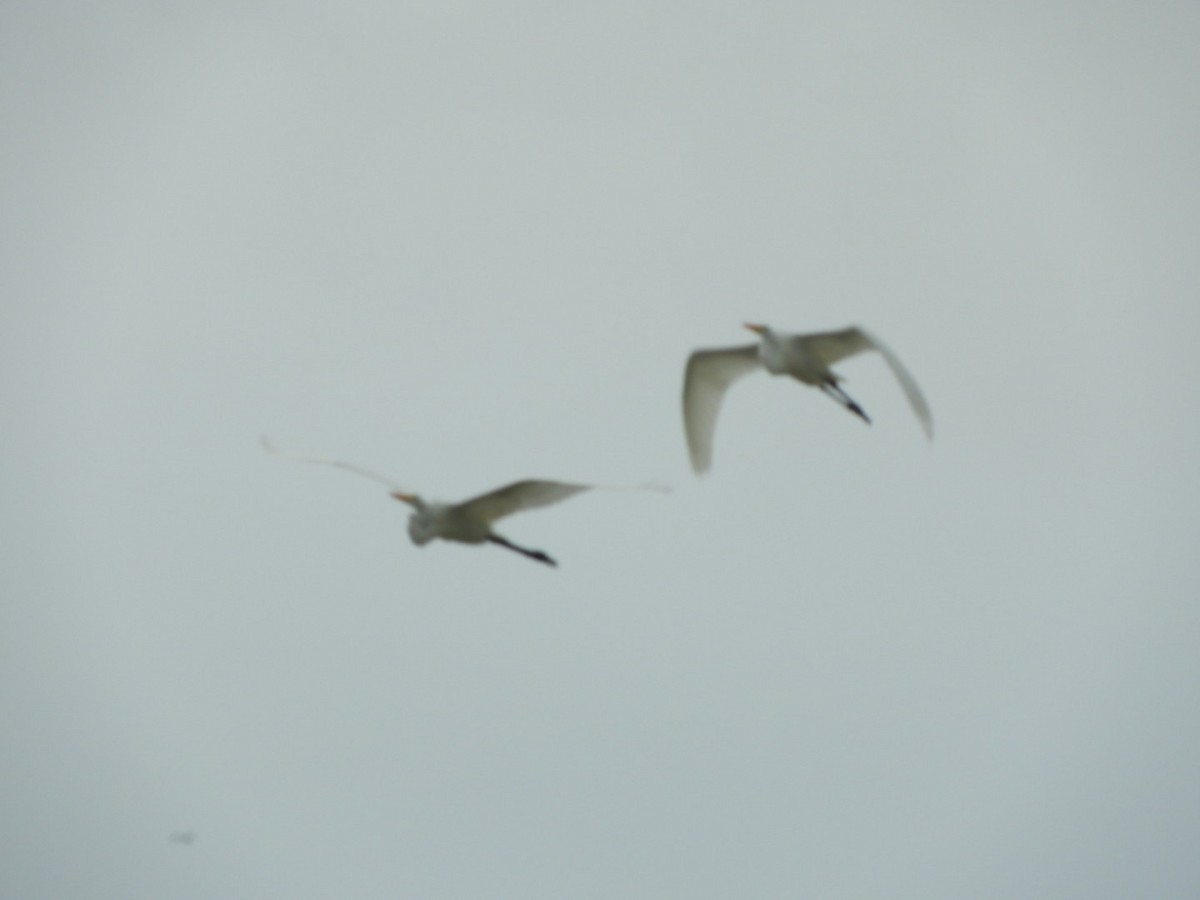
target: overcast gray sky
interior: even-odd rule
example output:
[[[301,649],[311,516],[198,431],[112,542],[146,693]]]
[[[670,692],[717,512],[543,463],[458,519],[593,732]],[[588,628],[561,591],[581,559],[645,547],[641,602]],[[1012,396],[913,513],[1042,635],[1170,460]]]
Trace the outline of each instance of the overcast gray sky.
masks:
[[[0,8],[3,492],[0,628],[0,895],[17,898],[456,897],[1057,898],[1193,897],[1200,881],[1200,565],[1198,561],[1200,325],[1200,8],[1194,3],[490,3],[4,3]],[[847,388],[875,419],[869,428],[815,392],[758,375],[729,394],[710,478],[689,473],[678,406],[684,360],[693,348],[746,341],[745,320],[801,331],[864,324],[892,344],[926,390],[938,431],[929,445],[879,358],[846,361]],[[519,477],[673,484],[672,495],[595,493],[505,522],[508,536],[557,556],[557,571],[496,548],[409,544],[405,510],[369,481],[267,457],[256,444],[263,432],[291,450],[355,460],[434,497],[461,498]]]

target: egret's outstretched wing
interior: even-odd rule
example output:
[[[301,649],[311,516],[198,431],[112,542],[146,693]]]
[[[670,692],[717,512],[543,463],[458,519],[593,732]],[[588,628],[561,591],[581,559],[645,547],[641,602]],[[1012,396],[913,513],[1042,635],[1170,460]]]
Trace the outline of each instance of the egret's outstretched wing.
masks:
[[[593,486],[542,480],[521,480],[462,502],[455,505],[473,518],[477,518],[489,524],[499,519],[520,511],[551,505],[564,500],[576,494],[592,489]]]
[[[267,452],[300,462],[325,465],[340,468],[381,483],[398,492],[403,492],[403,488],[384,476],[351,463],[331,459],[301,456],[285,452],[276,447],[265,435],[259,439],[263,447]]]
[[[916,381],[889,347],[877,338],[859,328],[859,333],[883,356],[902,388],[914,412],[921,424],[928,438],[932,441],[933,427],[931,411],[925,398]]]
[[[799,335],[792,339],[804,352],[818,359],[826,366],[830,366],[843,359],[861,352],[876,351],[884,358],[901,386],[912,408],[928,437],[932,440],[932,419],[931,412],[922,392],[915,380],[888,346],[865,330],[856,326],[837,331]]]
[[[815,358],[828,368],[843,359],[861,352],[879,349],[875,341],[864,331],[855,327],[849,327],[838,331],[812,333],[796,335],[791,338],[792,342],[802,354]]]
[[[686,368],[683,395],[683,414],[689,453],[693,470],[698,473],[706,472],[711,466],[713,437],[720,408],[726,390],[734,381],[759,367],[758,344],[696,351],[689,356]]]

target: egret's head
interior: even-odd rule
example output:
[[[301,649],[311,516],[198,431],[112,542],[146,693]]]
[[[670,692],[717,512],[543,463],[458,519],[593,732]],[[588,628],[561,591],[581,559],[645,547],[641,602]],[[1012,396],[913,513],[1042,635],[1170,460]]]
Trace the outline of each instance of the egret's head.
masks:
[[[414,494],[397,490],[392,492],[390,496],[418,510],[425,508],[426,504],[419,496]]]
[[[762,324],[748,323],[743,323],[745,328],[761,336],[765,336],[769,330],[767,326]]]
[[[418,545],[426,544],[436,536],[436,518],[431,510],[424,500],[417,495],[400,491],[394,491],[390,496],[407,504],[413,508],[413,512],[410,516],[408,524],[408,531],[413,542]]]

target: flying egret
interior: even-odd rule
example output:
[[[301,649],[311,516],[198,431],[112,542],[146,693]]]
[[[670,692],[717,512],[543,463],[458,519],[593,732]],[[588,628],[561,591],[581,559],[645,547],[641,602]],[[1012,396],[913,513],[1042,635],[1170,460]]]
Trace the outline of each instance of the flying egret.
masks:
[[[916,382],[889,348],[860,327],[849,327],[838,331],[802,334],[775,331],[764,325],[747,323],[743,326],[761,336],[760,343],[734,347],[697,350],[690,355],[686,367],[683,397],[684,422],[692,467],[699,475],[711,467],[713,437],[720,407],[726,390],[736,380],[760,367],[775,375],[789,375],[808,385],[817,387],[851,412],[870,423],[867,413],[839,386],[840,378],[830,367],[844,358],[866,351],[875,351],[882,355],[900,384],[928,437],[932,440],[932,417],[927,403]]]
[[[405,491],[386,477],[356,465],[338,460],[292,455],[278,449],[264,436],[260,441],[267,451],[296,461],[328,465],[344,469],[381,483],[392,489],[390,496],[409,505],[413,510],[408,522],[408,532],[414,545],[425,545],[435,538],[469,544],[493,543],[550,566],[557,566],[556,561],[543,551],[526,548],[513,543],[493,530],[492,524],[503,517],[522,511],[555,504],[581,492],[603,487],[545,480],[521,480],[458,503],[429,502],[416,494]],[[631,489],[666,490],[662,486],[647,484]],[[602,489],[624,489],[606,487]]]

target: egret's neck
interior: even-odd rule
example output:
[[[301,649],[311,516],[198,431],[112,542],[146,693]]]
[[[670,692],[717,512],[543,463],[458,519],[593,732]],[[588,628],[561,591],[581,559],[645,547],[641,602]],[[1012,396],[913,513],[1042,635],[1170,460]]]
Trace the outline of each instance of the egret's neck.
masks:
[[[764,367],[773,374],[783,372],[786,368],[784,343],[781,335],[765,327],[761,332],[761,341],[759,347],[759,357]]]
[[[419,546],[427,543],[438,535],[438,518],[430,508],[422,501],[419,506],[414,502],[414,510],[409,518],[408,529],[411,540]]]

